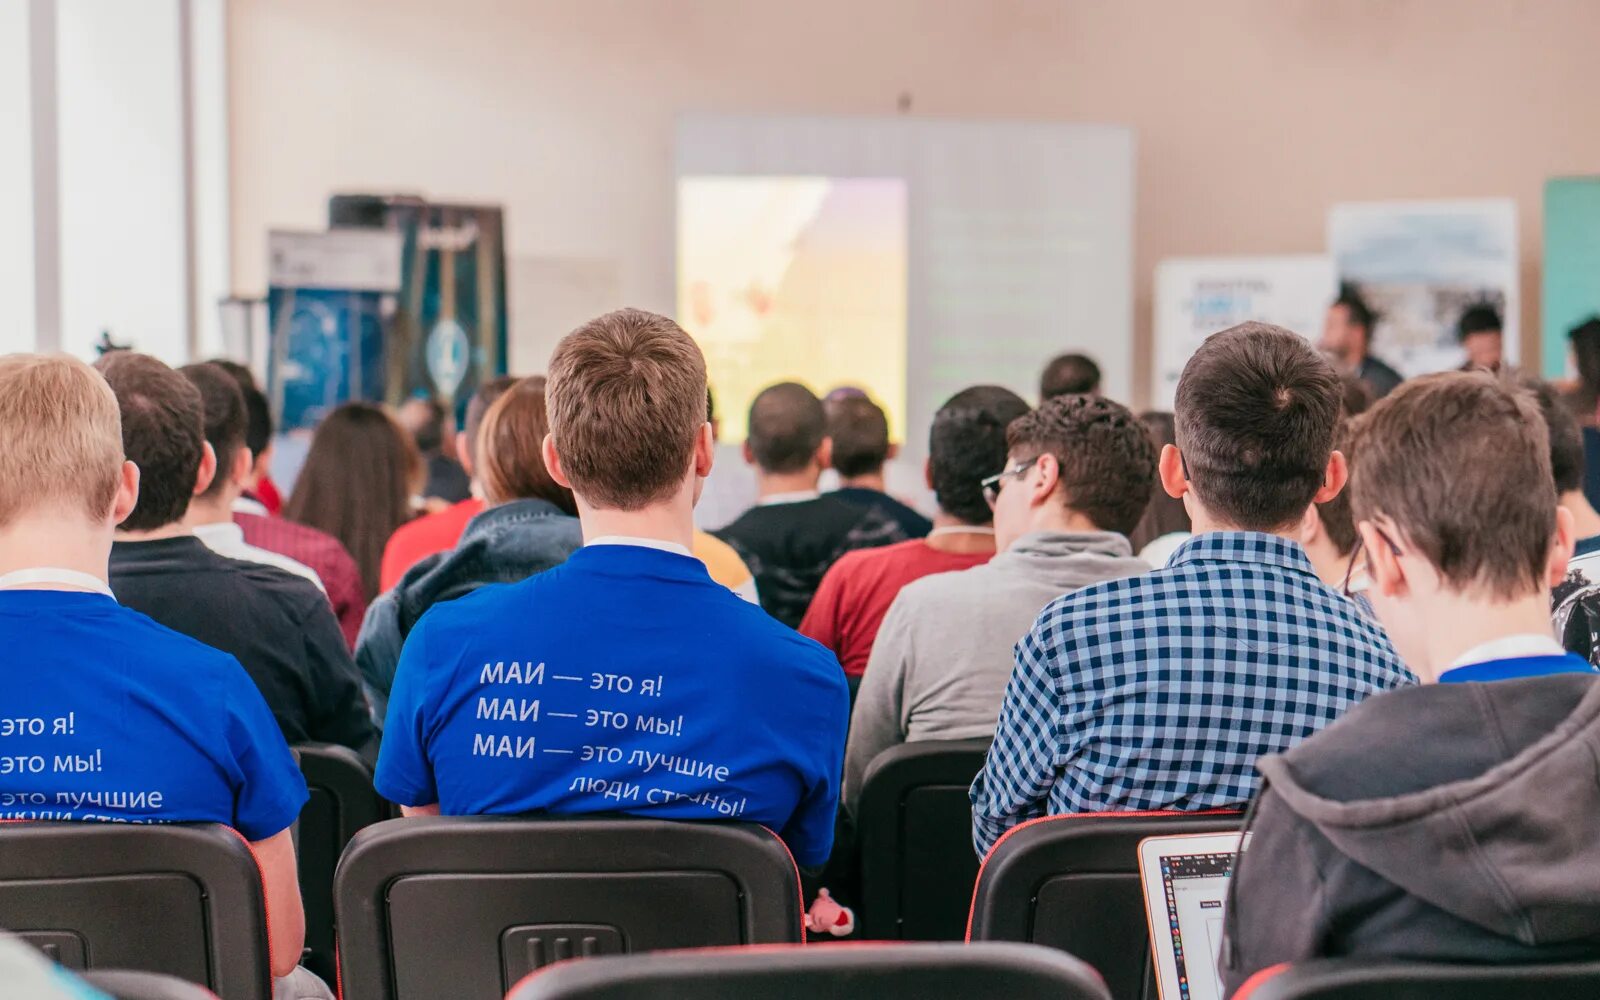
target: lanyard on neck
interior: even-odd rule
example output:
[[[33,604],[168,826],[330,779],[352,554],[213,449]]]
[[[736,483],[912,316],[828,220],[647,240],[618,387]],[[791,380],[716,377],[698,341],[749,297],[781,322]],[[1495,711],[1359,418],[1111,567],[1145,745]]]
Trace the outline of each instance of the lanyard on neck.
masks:
[[[93,592],[112,597],[112,592],[106,582],[92,575],[73,570],[54,567],[39,567],[18,570],[0,575],[0,589],[51,589],[68,588]]]

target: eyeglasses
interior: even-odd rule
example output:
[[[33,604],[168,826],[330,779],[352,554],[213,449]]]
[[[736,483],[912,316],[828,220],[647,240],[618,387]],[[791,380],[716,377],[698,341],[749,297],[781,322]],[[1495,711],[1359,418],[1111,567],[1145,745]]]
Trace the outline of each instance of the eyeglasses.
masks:
[[[1353,550],[1346,570],[1341,588],[1341,593],[1348,598],[1352,593],[1351,587],[1357,562],[1366,554],[1365,543],[1365,538],[1358,533],[1356,545]],[[1374,526],[1374,529],[1387,545],[1393,554],[1397,557],[1402,556],[1402,550],[1382,529]],[[1364,568],[1369,576],[1371,572],[1371,561],[1367,559]]]
[[[1020,478],[1040,460],[1041,455],[1036,455],[1030,459],[1022,460],[999,473],[982,480],[980,485],[985,499],[992,508],[997,501],[1003,479],[1010,478]]]

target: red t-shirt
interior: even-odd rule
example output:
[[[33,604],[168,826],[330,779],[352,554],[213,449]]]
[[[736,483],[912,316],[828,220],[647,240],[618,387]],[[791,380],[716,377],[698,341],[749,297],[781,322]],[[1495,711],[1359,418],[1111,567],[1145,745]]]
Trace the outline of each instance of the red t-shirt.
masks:
[[[485,501],[470,497],[436,513],[417,518],[397,529],[386,543],[380,566],[380,590],[386,592],[393,588],[408,569],[427,556],[454,549],[469,521],[486,507]]]
[[[849,552],[836,561],[824,576],[798,631],[834,650],[847,676],[863,675],[880,625],[895,597],[906,584],[932,574],[966,569],[988,562],[994,553],[947,553],[932,548],[921,538],[886,546]]]

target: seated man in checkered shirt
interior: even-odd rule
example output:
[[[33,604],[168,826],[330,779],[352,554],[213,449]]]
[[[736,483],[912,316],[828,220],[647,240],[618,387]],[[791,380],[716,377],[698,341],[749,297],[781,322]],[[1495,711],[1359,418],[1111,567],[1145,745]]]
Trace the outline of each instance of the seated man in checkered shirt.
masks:
[[[1302,337],[1280,328],[1249,322],[1208,338],[1186,366],[1176,392],[1176,445],[1164,448],[1158,466],[1162,487],[1185,502],[1195,533],[1160,571],[1079,589],[1049,604],[1019,643],[988,761],[971,789],[975,847],[984,855],[1005,831],[1031,818],[1060,813],[1243,807],[1256,789],[1256,758],[1288,749],[1370,694],[1415,682],[1379,627],[1319,579],[1297,539],[1313,505],[1338,495],[1347,477],[1345,459],[1331,447],[1341,407],[1338,374]]]

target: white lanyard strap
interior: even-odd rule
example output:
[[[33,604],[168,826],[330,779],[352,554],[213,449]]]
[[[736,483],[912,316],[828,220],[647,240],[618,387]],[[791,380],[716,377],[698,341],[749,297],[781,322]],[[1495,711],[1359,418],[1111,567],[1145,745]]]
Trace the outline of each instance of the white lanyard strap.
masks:
[[[54,567],[39,567],[19,570],[0,575],[0,589],[57,589],[62,587],[90,591],[110,597],[114,596],[106,582],[92,575],[73,570]],[[55,585],[43,587],[39,585]]]
[[[958,534],[987,535],[992,537],[995,533],[994,528],[981,526],[945,526],[933,528],[925,538],[932,538]]]

